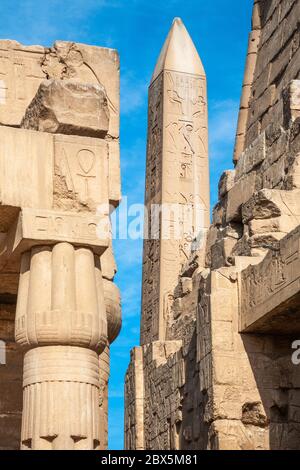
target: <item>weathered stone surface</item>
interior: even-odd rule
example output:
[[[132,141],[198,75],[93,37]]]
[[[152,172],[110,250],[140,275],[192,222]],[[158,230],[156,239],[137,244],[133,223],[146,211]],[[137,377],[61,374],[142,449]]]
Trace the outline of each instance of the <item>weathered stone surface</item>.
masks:
[[[235,171],[233,170],[228,170],[223,173],[220,179],[218,187],[219,189],[219,197],[220,199],[226,195],[233,186],[234,185]]]
[[[131,352],[131,362],[125,378],[125,385],[127,392],[125,398],[125,449],[131,449],[142,450],[145,448],[144,437],[144,381],[143,358],[143,348],[136,347]]]
[[[63,135],[54,135],[54,165],[53,188],[53,208],[65,211],[90,212],[96,213],[99,207],[108,203],[109,199],[109,182],[108,178],[109,172],[109,150],[107,142],[102,139]],[[105,212],[107,213],[108,207]]]
[[[53,137],[49,134],[0,126],[0,152],[1,156],[0,167],[0,201],[3,206],[10,206],[14,208],[27,207],[42,207],[49,210],[52,206],[53,194]]]
[[[300,215],[285,215],[287,214],[281,216],[273,218],[263,219],[254,219],[249,222],[249,232],[250,236],[261,233],[274,232],[288,233],[298,226],[300,223]]]
[[[242,214],[241,212],[242,204],[249,200],[255,192],[256,186],[256,176],[255,171],[247,175],[239,180],[228,193],[227,205],[226,210],[226,221],[227,223],[232,221],[236,222],[240,222],[242,219]]]
[[[107,96],[104,87],[100,85],[86,84],[70,80],[52,80],[42,81],[35,96],[27,109],[20,127],[27,129],[31,129],[43,132],[80,135],[92,137],[105,137],[108,131],[109,125],[109,112]]]
[[[119,59],[117,51],[110,49],[71,42],[57,41],[50,49],[39,46],[24,46],[15,41],[1,41],[0,43],[1,56],[0,63],[0,74],[5,92],[5,103],[0,108],[0,123],[4,125],[19,126],[29,105],[34,97],[42,80],[46,79],[63,80],[72,80],[87,84],[96,84],[104,87],[107,93],[110,114],[109,135],[114,138],[119,138]]]
[[[245,150],[240,156],[238,162],[236,166],[235,175],[235,180],[237,181],[243,176],[250,172],[258,165],[262,163],[265,158],[266,152],[265,133],[262,133],[253,143],[250,147]]]
[[[285,191],[264,189],[258,192],[247,202],[243,204],[242,211],[243,222],[246,223],[254,219],[265,219],[277,217],[284,215],[292,217],[300,215],[300,208],[299,191]]]
[[[125,424],[125,444],[127,448],[168,449],[192,449],[202,445],[201,423],[199,417],[199,405],[204,401],[199,392],[199,375],[195,374],[196,360],[195,332],[197,299],[197,279],[204,267],[205,243],[200,246],[193,243],[193,237],[187,234],[181,239],[146,240],[144,246],[143,300],[141,334],[141,348],[137,348],[132,352],[130,365],[127,372],[125,394],[126,407]],[[155,68],[149,94],[149,117],[146,189],[146,202],[149,209],[151,203],[172,203],[185,206],[193,202],[192,214],[197,204],[201,207],[202,217],[198,232],[202,233],[201,241],[205,242],[209,221],[208,211],[209,199],[207,140],[207,106],[205,73],[201,61],[189,36],[181,21],[176,18]],[[172,225],[173,221],[162,218],[161,228]]]
[[[300,116],[300,80],[293,80],[283,94],[284,98],[284,124],[287,129],[291,123]]]
[[[225,237],[214,244],[211,249],[211,265],[212,269],[217,269],[225,265],[231,265],[232,263],[231,255],[233,249],[236,244],[236,239],[229,237]]]

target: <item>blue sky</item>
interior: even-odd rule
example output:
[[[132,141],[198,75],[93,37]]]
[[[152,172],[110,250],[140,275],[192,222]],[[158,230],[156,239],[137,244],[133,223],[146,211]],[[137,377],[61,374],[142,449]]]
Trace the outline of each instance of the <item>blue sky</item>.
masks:
[[[178,16],[182,18],[196,45],[207,73],[209,99],[211,196],[212,205],[216,202],[218,180],[223,170],[231,168],[234,138],[247,46],[247,40],[251,22],[252,0],[93,0],[1,0],[0,37],[14,39],[27,44],[51,45],[56,39],[76,41],[118,49],[121,59],[121,141],[122,187],[123,195],[128,196],[128,203],[143,203],[147,115],[147,87],[158,56],[174,17]],[[130,349],[139,343],[142,241],[119,240],[114,243],[119,270],[116,280],[122,292],[123,326],[121,334],[112,346],[109,412],[109,449],[123,449],[123,391],[124,377],[129,358]]]

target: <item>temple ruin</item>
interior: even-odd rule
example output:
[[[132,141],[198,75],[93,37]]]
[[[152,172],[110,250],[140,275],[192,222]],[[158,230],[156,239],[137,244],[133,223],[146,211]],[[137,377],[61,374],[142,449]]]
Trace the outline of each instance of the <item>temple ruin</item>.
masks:
[[[204,244],[198,237],[164,238],[163,234],[165,225],[173,226],[174,220],[161,214],[156,225],[156,235],[144,240],[143,285],[140,345],[132,350],[125,385],[125,449],[197,450],[212,449],[217,450],[300,449],[300,368],[292,360],[294,342],[299,340],[300,330],[300,87],[300,0],[255,0],[244,78],[234,154],[234,168],[223,173],[219,183],[219,201],[213,209],[212,224],[208,227],[206,214],[209,210],[208,185],[207,118],[206,80],[203,65],[181,20],[175,19],[158,61],[149,89],[148,138],[146,180],[146,204],[191,203],[192,211],[200,201],[203,210],[202,225],[198,226],[199,233],[206,233]]]
[[[292,358],[300,343],[300,0],[254,0],[252,21],[238,121],[232,169],[225,171],[219,180],[218,197],[210,222],[207,82],[203,64],[181,19],[175,18],[156,65],[149,88],[144,247],[140,345],[133,349],[125,380],[125,450],[292,450],[300,448],[300,364]],[[119,58],[116,50],[57,40],[52,47],[24,46],[14,41],[0,40],[0,450],[98,450],[108,448],[108,384],[110,369],[110,345],[117,337],[121,327],[120,293],[114,282],[116,267],[113,251],[110,217],[121,201],[119,131]]]

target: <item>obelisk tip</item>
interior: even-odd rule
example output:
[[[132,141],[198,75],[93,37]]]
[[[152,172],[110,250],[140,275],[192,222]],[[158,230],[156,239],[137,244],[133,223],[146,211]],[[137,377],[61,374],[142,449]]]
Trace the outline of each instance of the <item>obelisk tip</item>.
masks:
[[[175,17],[170,30],[168,36],[162,49],[152,77],[151,84],[160,75],[163,70],[172,70],[181,73],[187,73],[196,75],[205,76],[205,72],[200,58],[193,42],[180,17]]]

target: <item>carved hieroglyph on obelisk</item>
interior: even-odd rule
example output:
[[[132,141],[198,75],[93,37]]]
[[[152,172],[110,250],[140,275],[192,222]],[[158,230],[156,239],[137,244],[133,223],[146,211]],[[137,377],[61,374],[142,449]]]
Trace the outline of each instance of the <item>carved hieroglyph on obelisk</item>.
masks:
[[[209,225],[209,184],[206,76],[200,57],[185,27],[180,19],[176,18],[161,52],[149,87],[148,141],[146,176],[146,202],[148,221],[145,232],[143,271],[143,278],[141,344],[149,343],[153,341],[166,339],[166,324],[170,307],[172,303],[174,289],[178,282],[178,277],[193,248],[199,248],[205,236],[205,232]],[[157,206],[160,205],[160,214],[157,219]]]

